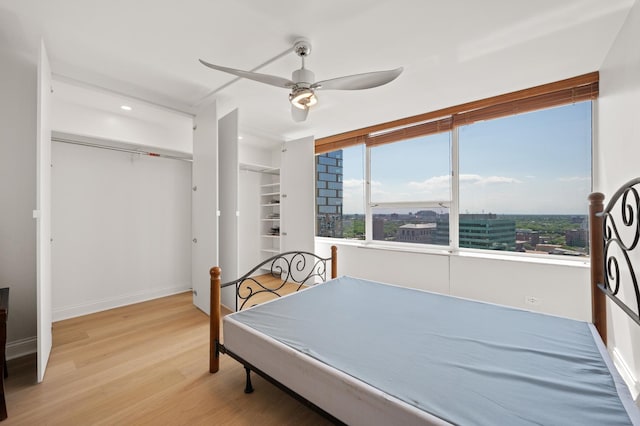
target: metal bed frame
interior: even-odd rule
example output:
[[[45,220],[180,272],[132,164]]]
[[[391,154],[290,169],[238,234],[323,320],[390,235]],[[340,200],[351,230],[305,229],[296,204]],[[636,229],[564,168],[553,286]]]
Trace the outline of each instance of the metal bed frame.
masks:
[[[605,208],[603,203],[605,196],[596,191],[589,196],[589,219],[592,303],[592,321],[605,344],[607,344],[607,296],[640,326],[640,291],[634,261],[640,265],[640,249],[636,250],[640,244],[640,177],[628,182],[615,192]],[[246,371],[246,394],[253,391],[249,372],[255,372],[337,424],[343,424],[341,421],[271,377],[224,347],[220,340],[220,324],[221,316],[220,293],[222,287],[236,286],[236,310],[251,306],[250,300],[258,294],[271,293],[277,297],[287,282],[297,283],[296,291],[308,284],[326,280],[327,262],[331,260],[331,278],[337,277],[337,249],[333,245],[331,258],[323,258],[308,252],[286,252],[266,260],[238,279],[224,284],[220,280],[221,270],[217,267],[211,268],[211,325],[210,348],[210,373],[219,371],[219,353],[227,354],[241,363]],[[271,276],[281,279],[281,284],[274,289],[265,286],[251,276],[267,264]],[[635,299],[627,303],[621,296],[622,285],[630,287]],[[625,293],[625,300],[630,297]]]
[[[210,349],[210,373],[216,373],[219,369],[219,354],[226,354],[243,364],[246,374],[245,394],[253,392],[250,373],[253,371],[338,425],[342,423],[330,414],[285,386],[225,347],[221,340],[220,326],[221,322],[221,288],[235,286],[235,310],[238,311],[255,305],[255,298],[260,295],[270,295],[277,298],[284,295],[283,289],[287,286],[294,285],[294,291],[298,291],[307,286],[327,281],[327,273],[330,268],[330,279],[337,278],[337,246],[331,246],[331,257],[324,258],[313,253],[302,251],[292,251],[280,253],[265,260],[253,268],[241,277],[232,281],[221,284],[221,268],[213,267],[210,271],[211,282]],[[260,276],[269,276],[277,279],[279,283],[275,286],[263,284],[255,274],[261,270],[269,271]]]
[[[627,182],[615,192],[604,208],[604,194],[596,192],[589,195],[590,209],[591,273],[593,321],[603,341],[607,345],[607,311],[606,296],[618,306],[634,321],[640,326],[640,293],[634,261],[640,262],[640,250],[636,250],[640,239],[640,177]],[[635,312],[632,299],[629,304],[619,296],[623,283],[632,287],[635,297]]]

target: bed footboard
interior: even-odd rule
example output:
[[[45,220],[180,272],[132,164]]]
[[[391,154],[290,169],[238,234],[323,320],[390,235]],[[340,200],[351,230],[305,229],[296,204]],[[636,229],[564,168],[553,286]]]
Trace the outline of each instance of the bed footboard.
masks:
[[[260,263],[238,279],[221,284],[222,269],[216,266],[210,269],[211,284],[210,295],[210,374],[219,371],[219,354],[225,352],[224,346],[220,343],[221,311],[221,289],[226,287],[235,286],[235,310],[238,311],[258,304],[261,295],[269,295],[275,297],[279,297],[285,294],[284,289],[297,291],[306,286],[326,281],[329,268],[331,280],[337,277],[337,246],[331,246],[331,257],[324,258],[310,252],[298,251],[285,252],[272,257]],[[262,275],[270,278],[271,283],[267,284],[255,275],[261,270],[266,272]]]
[[[606,303],[606,296],[619,307],[634,321],[640,326],[640,287],[637,279],[640,271],[636,265],[640,250],[640,177],[628,182],[616,191],[607,204],[603,207],[604,195],[600,193],[591,193],[590,198],[591,267],[593,306],[593,321],[603,340],[607,344]]]

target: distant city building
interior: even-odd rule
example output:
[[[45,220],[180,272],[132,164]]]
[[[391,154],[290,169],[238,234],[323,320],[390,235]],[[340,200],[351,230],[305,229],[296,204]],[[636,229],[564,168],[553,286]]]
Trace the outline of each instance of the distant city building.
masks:
[[[415,217],[422,219],[435,222],[435,221],[438,216],[437,212],[430,210],[422,210],[415,213]]]
[[[516,251],[516,239],[515,220],[509,219],[498,219],[496,214],[461,214],[459,217],[459,241],[460,247],[483,249],[512,251]],[[438,220],[436,232],[436,244],[448,244],[449,238],[449,221]]]
[[[555,244],[538,244],[535,249],[536,251],[541,252],[546,252],[550,254],[553,254],[553,252],[558,250],[561,249],[561,245]]]
[[[540,235],[538,231],[534,231],[530,229],[516,229],[516,241],[530,244],[532,247],[542,242],[540,240]]]
[[[574,216],[571,218],[571,222],[576,224],[580,224],[582,225],[586,223],[587,221],[587,219],[583,216]]]
[[[549,254],[557,255],[570,256],[585,256],[585,253],[573,250],[570,250],[561,248],[557,248],[550,252]]]
[[[343,169],[342,150],[338,150],[316,156],[316,235],[321,236],[343,238]]]
[[[578,247],[587,247],[588,231],[585,229],[575,229],[573,230],[569,230],[565,232],[565,240],[567,246]]]
[[[374,216],[372,226],[373,224],[373,240],[383,240],[385,239],[384,232],[384,219],[383,219],[375,217]]]
[[[425,244],[431,244],[435,241],[436,227],[436,223],[411,223],[400,226],[397,230],[396,241],[401,242],[407,242]]]

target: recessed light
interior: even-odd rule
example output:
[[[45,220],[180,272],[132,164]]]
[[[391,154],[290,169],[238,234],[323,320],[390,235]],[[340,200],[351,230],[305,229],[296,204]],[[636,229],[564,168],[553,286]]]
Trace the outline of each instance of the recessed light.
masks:
[[[127,105],[122,105],[119,107],[123,110],[127,111],[131,111],[132,109],[133,108]]]
[[[243,138],[243,136],[238,136],[238,140],[242,140]]]

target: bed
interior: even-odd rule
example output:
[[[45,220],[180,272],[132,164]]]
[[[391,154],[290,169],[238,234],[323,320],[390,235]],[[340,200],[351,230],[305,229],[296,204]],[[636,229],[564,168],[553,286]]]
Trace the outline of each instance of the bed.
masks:
[[[220,268],[212,268],[212,299],[210,372],[219,370],[218,357],[225,353],[243,364],[247,372],[246,392],[251,392],[250,371],[260,374],[337,423],[372,425],[405,424],[487,424],[640,425],[640,413],[610,358],[606,346],[607,296],[640,327],[640,297],[634,267],[635,249],[640,239],[640,197],[638,193],[639,178],[619,189],[604,208],[604,195],[596,193],[590,195],[590,226],[593,323],[589,323],[344,276],[337,279],[336,250],[326,259],[310,253],[292,252],[271,258],[259,267],[268,267],[271,275],[285,283],[293,280],[299,291],[253,307],[252,296],[273,290],[253,281],[255,270],[237,280],[221,285]],[[224,316],[224,344],[220,331],[220,288],[235,286],[239,301],[238,312]],[[291,278],[297,271],[302,278],[301,283]],[[332,280],[314,285],[325,280],[330,269]]]

